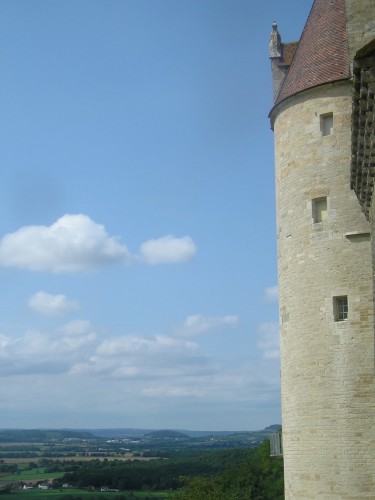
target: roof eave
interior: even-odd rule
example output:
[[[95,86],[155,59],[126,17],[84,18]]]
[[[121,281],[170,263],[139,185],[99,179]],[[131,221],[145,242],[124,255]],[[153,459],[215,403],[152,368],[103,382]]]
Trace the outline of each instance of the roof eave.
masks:
[[[274,126],[275,114],[276,111],[281,105],[294,98],[305,93],[318,88],[331,85],[345,81],[349,81],[351,79],[347,77],[338,79],[328,82],[321,83],[304,89],[295,93],[285,97],[275,103],[269,112],[268,117],[271,122],[271,128],[273,131]]]

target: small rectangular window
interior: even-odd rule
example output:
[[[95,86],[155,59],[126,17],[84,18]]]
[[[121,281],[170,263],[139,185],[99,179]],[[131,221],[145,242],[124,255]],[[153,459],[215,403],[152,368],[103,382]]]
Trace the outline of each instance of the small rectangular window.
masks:
[[[327,200],[326,196],[321,198],[313,199],[312,202],[312,215],[314,223],[324,222],[327,218]]]
[[[331,135],[333,131],[333,113],[328,113],[330,114],[325,114],[320,116],[320,123],[322,137],[323,136]]]
[[[335,321],[343,321],[347,319],[348,317],[348,300],[347,296],[343,296],[339,297],[335,297],[334,300],[334,315]]]

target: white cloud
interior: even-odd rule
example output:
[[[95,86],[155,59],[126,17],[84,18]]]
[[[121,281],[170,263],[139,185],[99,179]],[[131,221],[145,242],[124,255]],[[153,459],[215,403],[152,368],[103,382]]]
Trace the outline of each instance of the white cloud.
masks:
[[[140,260],[152,265],[156,264],[185,262],[192,259],[195,255],[197,250],[196,245],[190,237],[186,236],[179,238],[170,235],[157,239],[149,240],[143,243],[140,248]]]
[[[86,356],[86,349],[96,341],[96,333],[89,321],[83,320],[69,322],[60,328],[49,332],[36,330],[27,331],[23,336],[15,338],[7,337],[0,334],[0,359],[2,359],[0,370],[0,374],[9,375],[32,373],[59,373],[68,371],[71,365],[77,362]]]
[[[175,376],[171,370],[167,373],[146,374],[141,364],[137,373],[132,374],[133,368],[124,366],[122,374],[109,376],[104,372],[96,373],[92,370],[86,374],[79,372],[68,374],[57,371],[43,373],[39,371],[20,373],[15,376],[7,376],[6,383],[0,384],[0,399],[2,403],[2,420],[8,426],[26,427],[31,425],[50,427],[122,427],[125,417],[128,427],[149,428],[170,428],[210,430],[251,430],[263,428],[267,425],[280,422],[280,392],[278,363],[252,359],[245,355],[243,359],[219,364],[207,363],[205,371],[197,372],[189,369],[189,364]]]
[[[0,358],[6,358],[8,354],[7,352],[7,348],[10,343],[12,342],[10,337],[8,337],[2,334],[0,334]]]
[[[155,353],[159,353],[166,350],[172,350],[175,352],[179,350],[193,350],[197,347],[194,343],[184,341],[167,336],[161,335],[149,338],[138,336],[125,336],[105,341],[98,347],[97,352],[100,354],[107,356],[122,356],[126,354]]]
[[[260,338],[259,338],[257,346],[263,353],[263,359],[278,359],[280,355],[279,329],[279,323],[271,322],[261,324],[258,330]]]
[[[74,320],[64,324],[63,326],[58,329],[58,332],[64,336],[82,336],[88,333],[92,334],[92,328],[91,323],[87,320]]]
[[[153,386],[147,387],[142,389],[142,395],[153,398],[166,397],[178,398],[183,397],[196,397],[201,398],[205,396],[206,392],[204,388],[194,387],[187,387],[179,386],[165,385],[162,387],[158,386],[158,387]]]
[[[147,241],[140,246],[140,255],[132,256],[125,245],[119,243],[118,238],[108,235],[104,226],[95,222],[86,215],[80,214],[72,215],[66,214],[50,226],[25,226],[14,232],[6,235],[0,240],[0,266],[37,271],[45,271],[55,273],[63,273],[89,271],[105,265],[117,263],[128,263],[137,260],[153,265],[157,264],[185,262],[193,258],[196,253],[196,245],[190,237],[186,236],[178,238],[169,235],[161,238]]]
[[[98,345],[96,351],[86,362],[72,366],[71,373],[78,374],[102,373],[114,377],[135,377],[152,380],[169,376],[175,377],[180,375],[207,369],[207,358],[200,353],[198,346],[194,343],[165,335],[150,337],[127,335],[105,340]]]
[[[55,273],[86,271],[107,264],[127,261],[130,257],[126,246],[119,244],[116,238],[108,236],[103,225],[98,224],[85,215],[72,215],[66,214],[50,226],[26,226],[13,233],[5,235],[0,241],[0,265],[7,267],[13,267],[37,271],[49,271]]]
[[[266,302],[277,302],[278,300],[278,287],[279,286],[275,285],[265,289],[264,296]]]
[[[79,305],[78,302],[70,300],[63,294],[54,295],[41,291],[39,291],[29,298],[28,303],[29,307],[35,312],[43,316],[58,317],[65,316],[79,309]]]
[[[219,428],[233,422],[233,428],[248,427],[250,414],[259,412],[260,426],[279,421],[279,370],[277,360],[270,359],[269,352],[274,346],[273,334],[275,326],[271,324],[262,325],[259,346],[265,353],[264,359],[254,357],[248,352],[238,359],[215,359],[203,353],[198,343],[171,335],[142,336],[133,334],[106,338],[98,336],[89,321],[72,321],[50,331],[30,331],[15,339],[0,333],[0,377],[7,377],[7,383],[0,384],[0,399],[7,406],[1,411],[18,415],[21,410],[27,408],[29,418],[40,424],[40,407],[51,426],[56,424],[56,416],[60,415],[59,426],[70,425],[77,426],[89,422],[95,427],[106,425],[120,426],[125,414],[133,427],[139,425],[146,427],[158,425],[191,428],[192,422],[199,418],[201,428],[212,428],[212,421]],[[22,419],[17,421],[19,426],[26,425]]]
[[[238,316],[207,317],[202,315],[192,315],[188,316],[183,324],[175,329],[177,335],[186,337],[199,335],[213,330],[217,330],[227,326],[232,327],[236,326],[238,322]]]

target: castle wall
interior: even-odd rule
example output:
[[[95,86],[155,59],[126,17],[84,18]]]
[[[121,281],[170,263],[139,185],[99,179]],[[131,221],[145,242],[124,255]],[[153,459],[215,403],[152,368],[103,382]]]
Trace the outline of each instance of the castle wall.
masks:
[[[350,59],[352,62],[356,53],[365,45],[375,38],[375,4],[374,0],[345,0],[346,8],[347,32],[348,36],[349,54]]]
[[[283,436],[286,499],[348,499],[375,498],[375,406],[373,296],[369,227],[354,193],[350,190],[351,126],[351,90],[349,81],[321,86],[304,92],[281,103],[273,111],[271,118],[274,123],[276,175],[281,353]],[[333,112],[333,130],[331,135],[321,136],[321,115]],[[338,320],[336,306],[338,297],[348,297],[348,319]],[[326,218],[319,219],[314,211],[317,201],[324,199],[327,204]]]

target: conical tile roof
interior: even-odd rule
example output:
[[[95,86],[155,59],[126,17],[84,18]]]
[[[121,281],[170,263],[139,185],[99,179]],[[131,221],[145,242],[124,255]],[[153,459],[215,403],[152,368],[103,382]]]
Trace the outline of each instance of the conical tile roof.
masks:
[[[346,25],[345,0],[315,0],[288,72],[281,86],[275,102],[276,105],[288,97],[302,91],[322,84],[349,78],[349,58]]]

